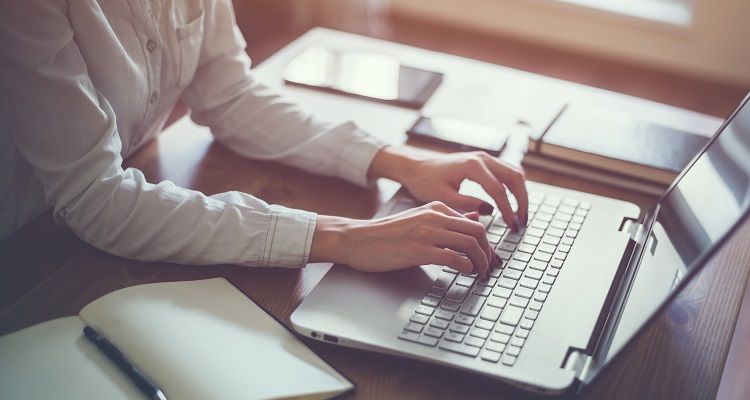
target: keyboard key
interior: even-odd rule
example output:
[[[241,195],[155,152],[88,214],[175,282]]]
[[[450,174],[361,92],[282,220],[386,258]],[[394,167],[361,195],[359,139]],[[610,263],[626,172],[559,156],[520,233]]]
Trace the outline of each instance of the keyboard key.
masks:
[[[526,235],[525,237],[524,235],[523,243],[527,243],[535,246],[539,244],[542,238],[534,236],[530,236]]]
[[[525,317],[526,318],[533,320],[536,320],[538,316],[539,312],[537,311],[530,310],[526,312]]]
[[[526,262],[524,262],[516,260],[511,260],[513,261],[509,261],[506,265],[506,269],[514,269],[520,271],[524,271],[526,267]]]
[[[571,222],[570,224],[569,222],[568,228],[573,230],[580,231],[580,230],[582,227],[583,226],[579,223]]]
[[[514,331],[514,327],[512,326],[502,324],[498,324],[495,328],[496,332],[502,333],[507,335],[511,335]]]
[[[550,267],[546,272],[546,274],[553,277],[557,277],[559,273],[559,269],[557,269]]]
[[[465,334],[469,332],[470,327],[466,325],[458,324],[454,322],[450,324],[449,330],[453,332],[456,332],[461,334]]]
[[[506,299],[510,297],[512,290],[507,288],[499,287],[495,287],[492,292],[493,296],[495,296]]]
[[[449,324],[449,322],[443,319],[432,319],[431,323],[430,321],[430,326],[440,329],[444,330],[448,328]]]
[[[554,259],[550,262],[550,266],[551,266],[554,268],[561,268],[563,264],[563,260],[555,259]]]
[[[521,243],[520,245],[519,243],[517,250],[520,251],[527,253],[533,254],[536,248],[536,246],[525,243]]]
[[[491,226],[496,227],[507,228],[507,226],[504,221],[498,213],[497,216],[492,222]]]
[[[516,329],[515,335],[518,337],[526,339],[527,338],[529,334],[529,330],[525,329],[519,327],[519,328]]]
[[[502,333],[498,332],[494,332],[490,337],[490,341],[499,342],[497,343],[505,344],[509,342],[511,338],[509,334]]]
[[[565,232],[563,229],[553,228],[549,228],[546,232],[547,235],[559,238],[563,237]]]
[[[577,237],[578,233],[578,230],[568,228],[564,233],[565,236],[574,238]]]
[[[450,331],[445,334],[444,340],[450,341],[458,343],[462,342],[464,338],[464,334],[459,333]]]
[[[478,283],[478,285],[487,287],[491,288],[494,287],[497,281],[497,279],[493,277],[492,277],[485,281],[480,280]]]
[[[542,279],[542,283],[550,285],[554,284],[555,278],[555,277],[549,275],[545,275]]]
[[[446,295],[446,299],[454,302],[461,303],[469,292],[469,288],[462,286],[452,285]]]
[[[545,204],[544,204],[539,207],[539,212],[549,214],[554,215],[556,211],[556,207]]]
[[[573,214],[561,212],[559,212],[555,214],[554,219],[563,222],[567,223],[572,219],[573,215]]]
[[[528,307],[531,310],[536,311],[540,311],[542,307],[542,303],[537,301],[531,301]]]
[[[438,298],[430,296],[425,296],[422,300],[421,302],[422,304],[433,308],[438,306],[440,301]]]
[[[424,326],[420,324],[413,322],[408,322],[404,328],[404,330],[412,332],[419,333],[423,330]]]
[[[511,305],[507,305],[503,310],[500,320],[503,324],[510,325],[514,326],[517,325],[520,319],[523,312],[523,308]]]
[[[535,214],[535,219],[545,222],[551,222],[553,219],[553,213],[547,213],[541,210]]]
[[[585,210],[579,208],[575,211],[574,216],[586,217],[586,216],[588,212]]]
[[[513,366],[516,360],[516,358],[515,356],[511,356],[506,354],[507,355],[502,356],[501,361],[502,364],[508,366]]]
[[[471,276],[461,275],[459,275],[456,280],[455,285],[466,287],[470,287],[474,284],[475,278]]]
[[[522,272],[518,270],[512,269],[506,269],[503,273],[502,277],[511,279],[516,280],[520,279],[522,275]]]
[[[478,347],[474,347],[465,345],[459,343],[455,343],[446,341],[441,341],[438,347],[441,349],[468,356],[475,357],[479,354],[480,349]]]
[[[492,268],[492,270],[490,272],[490,276],[493,278],[498,278],[500,275],[502,271],[502,268]]]
[[[532,256],[531,254],[522,252],[518,252],[513,256],[514,260],[518,260],[523,262],[527,262],[531,260]]]
[[[539,245],[537,249],[542,252],[552,254],[556,251],[556,246],[546,243],[541,243],[543,244]]]
[[[495,297],[493,296],[488,299],[486,305],[494,307],[498,308],[502,308],[506,306],[507,300],[506,298]]]
[[[547,253],[539,251],[538,251],[533,255],[533,259],[538,260],[546,263],[552,260],[552,254]]]
[[[525,339],[519,337],[516,337],[512,338],[509,344],[513,346],[520,347],[518,348],[522,347],[525,341]]]
[[[472,294],[460,308],[460,312],[467,315],[474,316],[478,315],[484,303],[485,298],[484,297]]]
[[[490,341],[486,343],[485,348],[487,350],[493,351],[494,352],[501,353],[505,350],[506,345],[502,343],[491,341]]]
[[[548,194],[547,194],[544,199],[543,204],[548,205],[555,207],[556,207],[560,204],[562,200],[559,196]]]
[[[571,224],[572,223],[582,224],[584,221],[584,217],[578,215],[574,215],[571,220]]]
[[[461,324],[468,325],[472,325],[474,321],[475,318],[471,316],[463,315],[457,315],[455,319],[455,322]]]
[[[509,242],[502,242],[498,247],[499,250],[507,251],[508,252],[512,252],[516,250],[517,245]]]
[[[502,278],[498,279],[498,286],[501,287],[509,289],[513,289],[516,285],[516,281],[511,279],[505,278]]]
[[[575,208],[579,203],[579,200],[567,197],[563,199],[562,204],[565,206],[567,206]]]
[[[486,320],[479,318],[481,319],[476,320],[474,327],[475,325],[475,327],[487,330],[492,330],[494,326],[494,322]]]
[[[443,336],[444,331],[440,329],[430,326],[424,330],[424,335],[430,336],[432,337],[439,338]]]
[[[434,287],[435,287],[446,290],[449,288],[455,277],[455,275],[447,272],[441,272],[434,282]]]
[[[551,285],[545,284],[540,284],[538,288],[539,291],[543,293],[549,293],[551,289]]]
[[[508,346],[507,351],[506,349],[506,354],[512,356],[518,356],[520,353],[520,348],[516,346]]]
[[[562,245],[566,245],[571,246],[574,242],[575,239],[570,237],[563,237],[560,242]]]
[[[416,308],[415,312],[419,314],[422,314],[427,316],[431,316],[434,312],[435,308],[423,305],[421,305]]]
[[[502,260],[504,261],[508,261],[511,259],[512,255],[512,253],[511,252],[498,249],[495,249],[495,252],[498,257]]]
[[[507,230],[507,228],[503,226],[500,226],[492,224],[487,230],[487,232],[496,235],[500,236],[504,235]]]
[[[475,347],[480,348],[484,345],[485,339],[473,336],[471,336],[466,338],[464,342],[466,345]]]
[[[496,363],[500,360],[501,354],[500,352],[493,351],[486,349],[481,352],[481,359],[485,361]]]
[[[490,335],[491,331],[489,330],[476,327],[475,327],[470,330],[470,335],[476,337],[483,339],[485,339]]]
[[[556,237],[551,235],[547,235],[542,238],[542,242],[545,243],[557,246],[558,245],[560,241],[560,237]]]
[[[429,319],[429,317],[425,315],[419,314],[415,314],[411,316],[410,321],[423,325],[427,323]]]
[[[528,305],[529,300],[530,299],[517,296],[513,296],[510,300],[508,304],[519,307],[524,308]]]
[[[520,287],[516,289],[515,294],[517,296],[518,296],[529,299],[533,294],[533,290],[524,287]]]
[[[433,347],[438,344],[438,339],[434,337],[426,336],[423,335],[419,337],[418,342],[418,343],[426,345]]]
[[[559,251],[554,254],[554,259],[558,259],[563,261],[566,259],[567,255],[567,253],[561,252]]]
[[[590,210],[591,206],[592,205],[588,202],[584,201],[579,204],[579,208],[585,210]]]
[[[460,304],[452,301],[447,300],[442,302],[440,307],[443,309],[454,312],[458,311]]]
[[[527,277],[522,277],[519,281],[519,286],[531,289],[535,289],[538,285],[538,281]]]
[[[501,240],[503,238],[499,235],[487,232],[486,235],[488,242],[493,245],[497,245]]]
[[[490,295],[492,289],[491,287],[483,286],[476,286],[473,291],[474,295],[483,296],[485,297]]]
[[[441,288],[435,287],[431,287],[428,292],[427,294],[434,297],[441,298],[446,294],[446,290]]]
[[[538,220],[540,219],[536,219],[531,222],[530,226],[537,229],[544,230],[548,228],[549,223],[544,221]]]
[[[545,274],[541,271],[536,269],[529,269],[525,271],[524,272],[524,276],[537,280],[542,279],[543,275]]]
[[[544,271],[547,267],[547,263],[537,260],[533,260],[528,263],[528,267],[532,269],[535,269],[540,271]]]
[[[536,293],[534,296],[534,300],[541,302],[544,302],[546,299],[548,295],[545,293],[540,292],[536,292]]]
[[[533,326],[534,322],[534,320],[523,318],[520,322],[520,327],[526,329],[530,330]]]
[[[550,223],[550,227],[553,228],[557,229],[562,230],[566,229],[568,224],[566,222],[556,219]]]
[[[398,336],[399,339],[405,340],[417,343],[420,336],[418,333],[411,332],[407,331],[402,331]]]
[[[483,309],[481,313],[480,318],[487,320],[493,321],[497,321],[500,315],[502,310],[499,308],[488,306]]]
[[[571,249],[571,246],[569,245],[560,244],[558,248],[559,251],[565,253],[569,253]]]
[[[515,233],[510,232],[507,236],[506,236],[504,240],[511,243],[516,244],[517,244],[521,241],[522,237],[522,235]]]

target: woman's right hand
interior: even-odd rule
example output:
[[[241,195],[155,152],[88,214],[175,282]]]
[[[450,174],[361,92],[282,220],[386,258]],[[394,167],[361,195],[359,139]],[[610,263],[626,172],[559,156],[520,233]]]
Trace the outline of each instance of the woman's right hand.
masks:
[[[356,220],[340,217],[318,216],[310,256],[310,262],[331,262],[348,265],[357,270],[372,272],[381,272],[428,264],[435,264],[447,266],[465,274],[477,274],[484,279],[488,278],[491,267],[498,266],[500,262],[488,242],[483,225],[475,220],[479,216],[475,213],[464,215],[439,202],[434,202],[387,217],[370,220]]]

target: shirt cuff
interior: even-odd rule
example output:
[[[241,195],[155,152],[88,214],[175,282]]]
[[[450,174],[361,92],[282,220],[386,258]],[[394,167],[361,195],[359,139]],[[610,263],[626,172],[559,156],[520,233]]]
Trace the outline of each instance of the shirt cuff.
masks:
[[[264,246],[262,262],[262,266],[277,267],[298,268],[306,265],[308,261],[316,222],[317,214],[301,210],[291,209],[273,204],[270,208],[270,223]]]
[[[342,178],[361,186],[369,186],[372,182],[367,176],[370,165],[377,152],[388,144],[380,139],[366,132],[359,128],[352,122],[347,122],[340,127],[350,129],[349,141],[343,146],[337,166],[337,174]]]

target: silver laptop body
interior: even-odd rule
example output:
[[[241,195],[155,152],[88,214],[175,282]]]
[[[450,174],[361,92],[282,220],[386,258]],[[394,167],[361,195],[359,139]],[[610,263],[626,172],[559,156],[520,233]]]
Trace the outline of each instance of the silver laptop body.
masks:
[[[486,284],[437,265],[424,266],[383,274],[362,273],[335,264],[293,314],[290,321],[298,332],[310,338],[350,347],[403,356],[481,374],[535,392],[553,394],[584,387],[679,291],[748,214],[750,163],[750,109],[746,98],[705,148],[682,173],[654,207],[643,215],[635,204],[533,182],[527,184],[530,195],[530,225],[521,236],[506,230],[498,216],[484,218],[489,237],[500,236],[495,250],[505,261]],[[417,205],[402,190],[384,206],[379,215],[388,215]],[[487,195],[476,185],[466,183],[461,191],[487,200]]]

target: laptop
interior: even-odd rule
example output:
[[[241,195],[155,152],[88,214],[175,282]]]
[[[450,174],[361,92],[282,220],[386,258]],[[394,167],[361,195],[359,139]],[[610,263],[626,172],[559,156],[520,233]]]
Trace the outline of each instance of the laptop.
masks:
[[[618,200],[528,181],[530,221],[524,232],[510,232],[497,214],[483,218],[487,233],[504,265],[492,271],[492,278],[485,282],[438,265],[426,265],[383,274],[363,273],[335,264],[290,317],[294,328],[307,337],[344,346],[407,357],[476,373],[538,393],[555,394],[583,389],[677,295],[740,224],[748,218],[750,206],[750,106],[746,98],[652,208],[642,213],[636,205]],[[381,209],[382,216],[418,205],[405,194],[400,192]],[[481,198],[488,198],[478,185],[464,185],[461,190]]]

